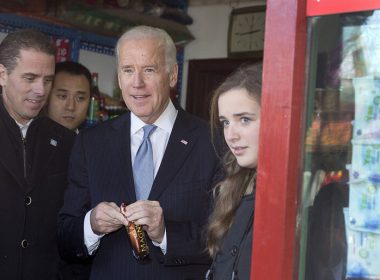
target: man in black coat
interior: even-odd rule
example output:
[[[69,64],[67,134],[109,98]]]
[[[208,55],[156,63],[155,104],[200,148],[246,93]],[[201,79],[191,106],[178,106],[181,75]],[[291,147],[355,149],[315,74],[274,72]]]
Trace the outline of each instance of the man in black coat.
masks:
[[[173,280],[188,279],[203,279],[210,262],[200,235],[208,217],[214,176],[218,167],[218,162],[209,137],[209,131],[207,123],[175,107],[170,98],[170,89],[177,84],[178,67],[176,61],[176,49],[172,40],[166,32],[160,29],[143,26],[138,26],[126,32],[120,39],[117,46],[118,62],[118,77],[124,100],[130,112],[82,132],[77,136],[70,162],[69,179],[70,183],[65,196],[64,205],[59,215],[59,246],[63,255],[73,258],[86,258],[93,255],[91,279],[113,280],[130,279],[142,280],[157,279]],[[131,221],[143,226],[150,251],[149,256],[142,261],[135,259],[125,227]],[[153,165],[149,172],[137,172],[139,164],[144,161],[139,156],[139,151],[146,128],[154,126],[154,130],[147,138],[151,141],[152,158],[145,166]],[[136,184],[150,175],[153,183]],[[119,207],[123,203],[127,203],[126,210],[122,215]]]
[[[0,279],[24,280],[48,280],[57,279],[60,260],[56,243],[56,224],[57,214],[63,202],[63,194],[67,184],[67,174],[68,160],[75,136],[73,132],[47,118],[38,116],[48,97],[54,76],[55,56],[55,48],[48,36],[34,30],[20,30],[8,35],[0,45],[0,83],[2,90],[0,97],[0,232]]]

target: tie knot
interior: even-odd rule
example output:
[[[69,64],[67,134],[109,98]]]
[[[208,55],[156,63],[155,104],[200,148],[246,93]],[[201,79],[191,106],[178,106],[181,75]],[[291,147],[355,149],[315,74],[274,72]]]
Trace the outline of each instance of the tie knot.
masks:
[[[146,125],[143,127],[144,133],[143,140],[144,138],[144,140],[150,137],[150,134],[158,127],[154,125]]]

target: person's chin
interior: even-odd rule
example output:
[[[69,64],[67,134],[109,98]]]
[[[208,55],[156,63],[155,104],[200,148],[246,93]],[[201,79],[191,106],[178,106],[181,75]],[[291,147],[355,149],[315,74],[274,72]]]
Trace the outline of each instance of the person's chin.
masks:
[[[70,130],[75,130],[76,128],[76,126],[70,125],[66,125],[64,126]]]
[[[41,107],[35,107],[37,108],[32,108],[28,110],[26,110],[24,111],[29,118],[31,119],[37,117],[40,112],[42,108],[43,107],[39,108]]]
[[[251,160],[241,158],[240,161],[238,158],[237,162],[240,167],[245,168],[255,168],[255,163]]]
[[[71,130],[73,130],[77,127],[76,126],[74,121],[68,121],[64,119],[64,120],[61,121],[60,124]]]

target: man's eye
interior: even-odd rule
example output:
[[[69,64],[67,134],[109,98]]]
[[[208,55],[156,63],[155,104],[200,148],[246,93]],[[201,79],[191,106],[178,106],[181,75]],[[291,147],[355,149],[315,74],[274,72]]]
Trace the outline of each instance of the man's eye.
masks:
[[[85,97],[83,96],[77,96],[76,99],[77,102],[81,102],[85,100]]]
[[[34,81],[34,77],[32,76],[25,76],[24,79],[29,82],[33,82]]]
[[[132,72],[134,71],[130,68],[123,68],[122,72],[128,74],[134,73]]]
[[[147,73],[154,73],[155,71],[155,69],[153,68],[146,68],[145,71]]]
[[[66,99],[66,95],[60,94],[57,95],[58,99],[62,100]]]

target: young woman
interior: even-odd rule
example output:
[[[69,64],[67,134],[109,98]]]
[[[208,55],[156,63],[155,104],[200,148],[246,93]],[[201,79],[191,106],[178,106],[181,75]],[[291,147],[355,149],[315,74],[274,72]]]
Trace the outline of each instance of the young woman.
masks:
[[[251,252],[255,183],[259,143],[261,89],[262,65],[258,63],[253,65],[247,65],[240,68],[228,77],[216,90],[211,103],[211,122],[213,139],[222,128],[225,142],[228,148],[224,157],[225,178],[214,188],[215,202],[214,210],[209,219],[207,230],[207,248],[210,255],[213,259],[213,263],[207,274],[205,279],[249,279],[250,273]]]

